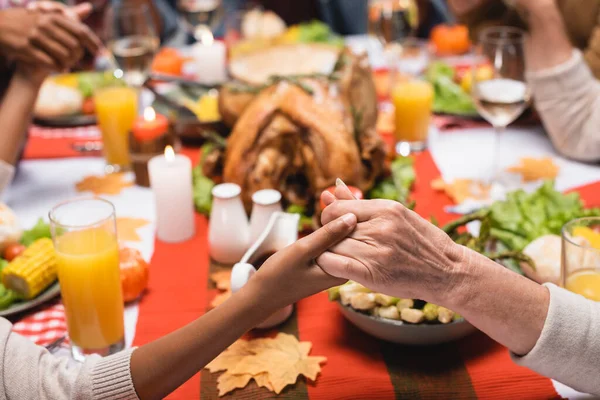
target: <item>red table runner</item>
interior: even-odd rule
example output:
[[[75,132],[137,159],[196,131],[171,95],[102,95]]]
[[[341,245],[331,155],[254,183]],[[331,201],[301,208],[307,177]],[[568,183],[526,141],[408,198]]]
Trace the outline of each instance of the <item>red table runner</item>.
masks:
[[[287,389],[278,397],[286,399],[327,399],[466,398],[501,399],[512,398],[543,399],[559,398],[550,380],[512,362],[506,349],[479,332],[458,342],[432,347],[408,347],[382,342],[361,332],[346,321],[326,295],[322,293],[298,302],[293,318],[278,329],[297,335],[300,339],[313,342],[313,354],[327,356],[328,361],[316,383],[307,383],[302,379],[293,387]],[[189,242],[174,245],[156,241],[148,293],[141,302],[134,345],[142,345],[180,327],[205,313],[214,292],[207,281],[209,267],[206,218],[198,216],[196,236]],[[430,189],[430,181],[440,175],[430,153],[424,152],[416,157],[417,180],[413,196],[417,203],[416,211],[427,218],[434,214],[442,224],[452,218],[442,210],[451,200],[444,195]],[[218,375],[203,371],[171,395],[169,399],[217,399],[216,380]],[[251,384],[244,389],[233,392],[226,398],[275,398],[270,392]],[[600,202],[597,195],[600,185],[582,188],[581,192],[585,199],[595,198],[593,206]],[[187,155],[197,162],[197,150],[188,150]]]

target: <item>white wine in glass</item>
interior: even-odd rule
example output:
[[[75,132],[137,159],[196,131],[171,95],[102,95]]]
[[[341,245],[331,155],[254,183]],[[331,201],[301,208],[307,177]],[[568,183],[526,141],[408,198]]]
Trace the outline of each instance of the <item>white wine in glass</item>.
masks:
[[[472,72],[473,79],[472,94],[475,105],[480,115],[494,127],[495,132],[494,157],[492,161],[492,167],[491,182],[501,183],[499,174],[501,134],[508,125],[516,120],[530,104],[530,91],[525,78],[525,63],[524,48],[525,32],[517,28],[507,27],[493,27],[482,31],[478,45],[478,52],[481,57],[491,68],[493,72],[491,78],[477,73],[477,69],[481,63],[481,59],[477,57]]]
[[[126,83],[133,87],[141,87],[149,75],[151,63],[159,46],[159,40],[153,25],[153,22],[146,6],[139,6],[123,5],[115,9],[112,31],[112,36],[108,46],[115,60],[119,67],[123,72],[123,78]]]
[[[505,127],[514,121],[529,106],[529,93],[525,83],[517,80],[501,78],[478,82],[477,86],[477,90],[473,93],[473,97],[476,107],[481,115],[494,126]]]

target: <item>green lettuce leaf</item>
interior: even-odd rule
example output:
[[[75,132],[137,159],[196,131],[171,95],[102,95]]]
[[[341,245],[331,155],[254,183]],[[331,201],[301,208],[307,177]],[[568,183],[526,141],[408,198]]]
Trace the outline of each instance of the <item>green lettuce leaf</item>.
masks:
[[[371,199],[383,199],[394,200],[406,204],[416,177],[414,167],[414,160],[409,157],[398,157],[391,163],[391,175],[377,183],[368,193],[367,197]]]
[[[26,246],[29,246],[38,239],[43,238],[51,238],[50,225],[44,221],[41,217],[37,222],[35,226],[30,229],[23,232],[21,239],[21,243]]]
[[[571,220],[587,216],[600,215],[600,209],[585,209],[578,193],[564,194],[555,190],[553,181],[546,181],[539,189],[532,193],[526,193],[522,189],[508,194],[506,200],[493,203],[490,208],[490,216],[492,220],[492,235],[500,240],[512,250],[521,250],[530,242],[543,235],[552,234],[560,235],[562,227]]]
[[[431,63],[426,73],[426,79],[433,85],[434,91],[433,111],[438,113],[459,114],[468,115],[477,113],[471,96],[462,89],[461,86],[454,82],[454,70],[450,65],[439,61]]]

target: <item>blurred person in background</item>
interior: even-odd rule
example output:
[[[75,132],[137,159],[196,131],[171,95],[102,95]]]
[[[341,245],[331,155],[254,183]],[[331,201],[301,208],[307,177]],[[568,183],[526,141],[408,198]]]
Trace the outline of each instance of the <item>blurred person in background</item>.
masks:
[[[527,78],[530,84],[536,108],[557,151],[570,158],[586,162],[600,162],[600,135],[597,130],[600,125],[600,78],[600,1],[592,0],[583,2],[575,0],[515,0],[503,2],[496,0],[449,0],[449,4],[460,20],[470,25],[474,36],[485,26],[493,24],[509,24],[526,27],[529,32],[526,48],[526,58],[528,70]]]

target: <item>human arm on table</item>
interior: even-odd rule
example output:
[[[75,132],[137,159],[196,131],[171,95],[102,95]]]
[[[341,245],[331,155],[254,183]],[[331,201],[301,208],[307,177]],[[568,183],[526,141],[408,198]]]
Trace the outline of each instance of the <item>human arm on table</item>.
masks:
[[[352,212],[356,214],[359,222],[355,231],[347,238],[317,258],[318,265],[331,275],[353,280],[379,292],[401,298],[417,298],[447,307],[462,315],[474,325],[516,353],[525,354],[534,346],[542,330],[548,306],[548,291],[543,287],[498,265],[484,256],[454,243],[448,235],[398,202],[383,200],[337,200],[330,194],[323,194],[323,201],[327,206],[322,215],[322,222],[326,223],[340,215]],[[335,193],[338,198],[348,198],[343,187],[338,186]],[[529,304],[523,311],[523,303]]]
[[[0,319],[0,341],[5,337],[4,346],[0,346],[1,371],[6,398],[30,399],[47,398],[106,399],[118,397],[128,399],[161,399],[202,369],[207,364],[247,331],[254,327],[278,310],[300,299],[344,282],[323,272],[314,262],[314,258],[349,234],[356,225],[356,216],[349,214],[337,220],[278,252],[267,260],[249,282],[224,303],[191,323],[149,344],[101,359],[94,356],[87,359],[85,363],[73,368],[68,368],[65,362],[55,358],[44,349],[24,338],[12,333],[8,321]]]
[[[404,298],[418,298],[448,307],[466,318],[469,322],[512,351],[513,359],[518,363],[584,392],[600,394],[600,381],[596,378],[600,361],[600,339],[596,334],[600,328],[600,304],[586,299],[550,284],[541,286],[503,267],[482,255],[455,243],[442,231],[403,206],[387,201],[352,201],[350,192],[340,185],[333,194],[325,192],[321,197],[326,206],[321,221],[326,222],[340,213],[353,212],[357,215],[359,223],[351,235],[316,259],[318,265],[330,274],[354,280],[370,288],[392,296]]]

